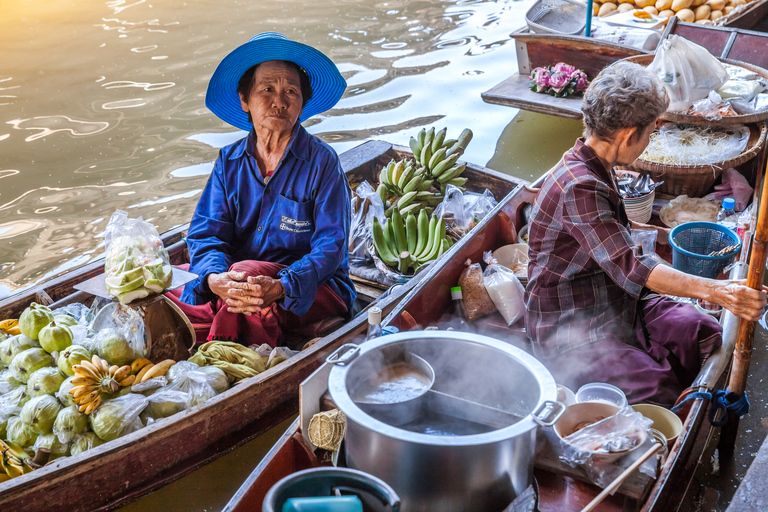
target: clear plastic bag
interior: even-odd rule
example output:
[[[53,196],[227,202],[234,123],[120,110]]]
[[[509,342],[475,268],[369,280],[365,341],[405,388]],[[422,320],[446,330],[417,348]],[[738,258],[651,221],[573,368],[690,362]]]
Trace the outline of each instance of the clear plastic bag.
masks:
[[[171,416],[188,408],[189,397],[188,393],[183,392],[178,389],[173,389],[169,386],[158,390],[148,397],[148,404],[145,410],[140,414],[146,424],[150,424],[150,419],[154,421]]]
[[[378,218],[380,223],[384,225],[386,218],[384,214],[384,206],[379,196],[367,181],[363,181],[356,189],[352,198],[352,219],[349,237],[349,263],[353,265],[364,266],[373,260],[368,249],[369,243],[372,239],[372,233],[373,217]]]
[[[654,444],[654,437],[649,431],[653,422],[627,405],[615,415],[586,426],[563,439],[561,460],[573,467],[580,466],[584,469],[591,481],[602,488],[610,483],[649,448]],[[652,458],[641,465],[640,471],[655,478],[656,460]],[[623,456],[620,452],[627,452]]]
[[[216,390],[209,384],[207,374],[201,371],[199,366],[194,363],[187,361],[182,361],[173,366],[174,367],[184,363],[176,372],[169,376],[169,384],[167,389],[171,391],[178,391],[183,392],[186,396],[186,407],[192,407],[201,404],[218,394]],[[149,399],[152,400],[158,395],[166,390],[160,390]]]
[[[85,341],[80,344],[91,350],[99,351],[99,347],[102,337],[111,334],[118,336],[126,340],[135,353],[135,358],[144,357],[146,353],[145,334],[145,323],[141,309],[121,305],[112,301],[99,311],[91,327],[96,333],[90,341]]]
[[[443,201],[436,207],[434,215],[446,222],[447,232],[455,241],[466,234],[496,206],[497,202],[490,191],[485,190],[483,194],[464,192],[459,188],[452,185],[448,185]]]
[[[630,236],[632,240],[640,249],[640,255],[656,255],[655,250],[655,246],[658,234],[657,230],[651,229],[630,230]]]
[[[490,297],[508,325],[512,325],[524,315],[525,311],[524,288],[512,270],[501,265],[492,257],[492,253],[489,251],[484,254],[484,260],[488,265],[483,274],[483,282]]]
[[[139,416],[149,403],[149,399],[141,394],[131,393],[114,399],[104,401],[94,412],[89,415],[89,423],[94,433],[103,441],[110,441],[131,433],[143,427]]]
[[[466,267],[462,272],[457,283],[461,287],[464,306],[468,321],[473,321],[498,310],[487,291],[483,282],[483,272],[479,263],[472,264],[470,259],[465,262]]]
[[[106,291],[124,304],[146,297],[153,293],[160,293],[170,286],[172,278],[172,268],[170,264],[169,256],[155,227],[141,218],[129,220],[127,212],[117,210],[111,217],[106,229],[105,241],[106,245],[105,281]]]
[[[670,99],[669,112],[686,112],[694,102],[707,97],[710,91],[720,88],[729,78],[728,70],[705,48],[677,35],[673,35],[661,43],[657,49],[654,60],[648,67],[664,84],[669,93]]]

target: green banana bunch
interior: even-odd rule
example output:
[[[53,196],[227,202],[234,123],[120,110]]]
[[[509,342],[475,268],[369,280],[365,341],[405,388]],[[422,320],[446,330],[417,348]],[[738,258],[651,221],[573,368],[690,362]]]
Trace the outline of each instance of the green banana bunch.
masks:
[[[433,181],[427,178],[421,169],[420,170],[412,160],[401,160],[396,162],[392,159],[381,171],[379,178],[379,184],[377,188],[377,193],[385,204],[389,198],[393,197],[400,198],[412,192],[426,191],[432,186]]]
[[[395,208],[384,228],[375,217],[372,229],[375,249],[381,260],[388,266],[397,268],[400,273],[406,274],[409,270],[437,258],[449,249],[453,243],[452,239],[446,235],[446,225],[444,221],[434,216],[430,219],[426,209],[420,210],[417,217],[411,210],[403,217],[401,209]]]
[[[463,130],[458,139],[445,140],[447,129],[443,128],[436,133],[433,127],[428,130],[422,129],[417,136],[410,139],[410,146],[419,167],[424,169],[425,179],[437,180],[440,186],[459,176],[467,168],[465,164],[457,165],[458,158],[462,155],[472,138],[472,131],[468,129]]]

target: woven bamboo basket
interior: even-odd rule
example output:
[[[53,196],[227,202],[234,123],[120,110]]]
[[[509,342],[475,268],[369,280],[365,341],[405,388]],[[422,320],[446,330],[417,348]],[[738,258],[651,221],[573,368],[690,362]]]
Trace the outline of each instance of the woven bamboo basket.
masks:
[[[765,144],[768,129],[764,123],[759,125],[749,125],[750,133],[746,149],[739,155],[729,160],[704,166],[679,166],[659,164],[638,159],[632,164],[633,168],[649,172],[654,182],[663,181],[665,182],[655,190],[660,194],[672,196],[687,195],[691,197],[703,197],[713,186],[724,170],[743,164],[757,155]]]

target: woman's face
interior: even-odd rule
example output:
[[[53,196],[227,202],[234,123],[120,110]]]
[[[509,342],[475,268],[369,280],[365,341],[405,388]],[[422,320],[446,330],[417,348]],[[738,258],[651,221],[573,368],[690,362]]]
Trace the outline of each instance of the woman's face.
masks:
[[[639,133],[635,131],[628,139],[625,143],[621,144],[617,160],[617,164],[622,165],[628,165],[632,163],[644,152],[650,141],[650,137],[656,127],[655,123],[652,123]]]
[[[245,98],[241,95],[241,106],[245,112],[250,112],[256,132],[266,130],[279,133],[291,132],[302,111],[303,103],[299,75],[295,68],[281,61],[268,61],[259,65],[255,70],[253,86],[249,98]]]

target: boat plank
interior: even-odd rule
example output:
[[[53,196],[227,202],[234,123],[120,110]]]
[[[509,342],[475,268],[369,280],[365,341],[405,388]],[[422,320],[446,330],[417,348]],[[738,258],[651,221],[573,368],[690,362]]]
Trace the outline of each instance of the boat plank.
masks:
[[[530,90],[528,77],[518,74],[514,75],[481,94],[482,99],[488,103],[518,108],[538,113],[579,120],[583,117],[580,107],[582,98],[557,98],[540,93],[534,92]]]

